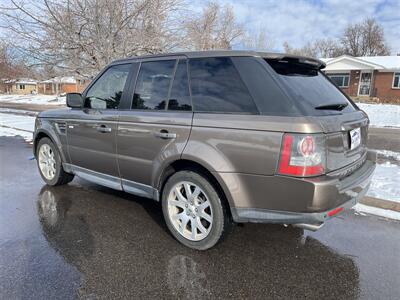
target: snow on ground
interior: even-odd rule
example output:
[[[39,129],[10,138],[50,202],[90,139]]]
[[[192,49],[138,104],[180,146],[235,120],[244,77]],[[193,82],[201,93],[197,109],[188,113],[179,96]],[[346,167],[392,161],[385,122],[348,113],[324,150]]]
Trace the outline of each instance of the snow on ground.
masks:
[[[383,199],[400,203],[400,166],[387,161],[382,164],[377,164],[376,169],[373,175],[371,185],[367,193],[367,196]]]
[[[369,206],[359,203],[352,208],[355,210],[356,214],[365,215],[364,213],[370,214],[382,217],[396,220],[400,220],[400,212],[395,211],[391,210],[383,209],[375,207]]]
[[[35,117],[10,114],[6,113],[0,113],[0,136],[21,136],[28,141],[32,141],[34,126],[35,121]]]
[[[392,159],[399,161],[400,164],[400,152],[396,152],[388,150],[374,150],[378,153],[378,157],[380,157]]]
[[[364,110],[368,115],[370,119],[370,125],[376,127],[400,127],[400,105],[380,104],[373,104],[357,103],[360,109]]]
[[[31,142],[32,142],[33,137],[33,133],[25,131],[19,130],[12,128],[10,128],[4,127],[0,125],[0,136],[20,136],[26,140],[24,141]]]
[[[62,96],[48,95],[16,95],[10,94],[12,95],[0,95],[0,102],[19,103],[39,104],[46,105],[56,105],[65,104],[66,99],[65,96],[61,97]]]

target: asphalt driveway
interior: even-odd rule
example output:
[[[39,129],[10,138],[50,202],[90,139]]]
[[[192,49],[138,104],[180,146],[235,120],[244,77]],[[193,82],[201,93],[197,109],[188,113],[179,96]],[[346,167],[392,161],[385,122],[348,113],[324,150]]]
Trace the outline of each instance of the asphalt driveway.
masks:
[[[178,298],[204,299],[211,298],[292,299],[296,298],[323,299],[398,299],[400,292],[400,222],[386,220],[371,216],[359,216],[350,211],[330,221],[319,231],[314,233],[289,227],[263,224],[247,224],[235,227],[232,233],[216,247],[206,252],[199,252],[185,248],[176,242],[167,231],[158,203],[99,186],[77,179],[67,186],[52,188],[44,185],[36,169],[36,162],[28,159],[32,156],[31,147],[20,139],[0,137],[0,299],[69,299]]]

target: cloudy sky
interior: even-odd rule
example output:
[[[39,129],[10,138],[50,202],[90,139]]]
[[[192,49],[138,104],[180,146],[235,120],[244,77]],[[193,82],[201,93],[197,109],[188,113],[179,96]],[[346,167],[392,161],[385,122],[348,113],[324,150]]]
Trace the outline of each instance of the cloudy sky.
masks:
[[[390,47],[392,54],[400,53],[400,0],[308,0],[218,0],[222,4],[228,3],[233,6],[236,15],[239,21],[243,23],[248,30],[256,30],[259,28],[265,28],[267,33],[274,43],[275,50],[282,50],[282,45],[284,41],[288,41],[290,45],[297,47],[303,46],[307,42],[315,39],[328,37],[332,38],[339,37],[346,25],[350,23],[358,22],[367,17],[375,17],[384,29],[386,39]],[[199,2],[205,4],[207,0],[195,0],[196,5]]]

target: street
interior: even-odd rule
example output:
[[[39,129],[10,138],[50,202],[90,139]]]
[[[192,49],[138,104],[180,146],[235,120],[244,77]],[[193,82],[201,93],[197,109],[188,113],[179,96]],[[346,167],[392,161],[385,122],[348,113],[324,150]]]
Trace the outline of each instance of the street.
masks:
[[[331,220],[319,232],[311,232],[284,226],[261,224],[237,225],[226,239],[209,251],[199,252],[188,249],[176,242],[167,231],[158,203],[92,184],[77,178],[69,185],[52,188],[44,185],[38,173],[35,160],[29,160],[32,156],[31,146],[18,138],[0,137],[1,184],[0,189],[0,299],[63,299],[180,298],[187,299],[221,298],[284,299],[304,298],[317,299],[397,299],[400,292],[400,230],[400,222],[388,220],[372,216],[356,215],[352,210]]]

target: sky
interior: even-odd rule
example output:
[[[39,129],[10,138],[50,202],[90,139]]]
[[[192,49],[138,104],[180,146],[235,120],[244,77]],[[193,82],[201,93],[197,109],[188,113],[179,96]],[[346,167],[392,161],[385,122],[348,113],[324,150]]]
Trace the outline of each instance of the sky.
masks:
[[[256,31],[263,27],[268,35],[272,40],[274,46],[274,50],[279,51],[283,50],[282,44],[286,41],[293,47],[300,47],[305,45],[309,41],[321,38],[336,38],[340,36],[347,24],[352,23],[359,22],[368,17],[374,17],[384,29],[386,39],[393,55],[400,53],[400,0],[309,0],[218,0],[222,4],[230,4],[233,8],[238,21],[244,24],[245,28],[250,31]],[[207,0],[194,0],[192,5],[199,9],[201,5],[206,5]]]
[[[303,47],[307,42],[322,38],[336,38],[340,36],[346,26],[351,23],[359,22],[368,17],[374,17],[384,29],[386,40],[393,56],[400,52],[400,0],[276,0],[214,0],[222,4],[228,4],[232,6],[238,21],[243,24],[248,31],[257,32],[261,29],[265,30],[268,38],[272,41],[274,51],[283,51],[282,44],[286,41],[293,47]],[[189,5],[189,9],[200,12],[209,0],[186,0]],[[0,4],[5,4],[10,0],[0,0]],[[234,48],[239,48],[242,46],[237,44]]]

